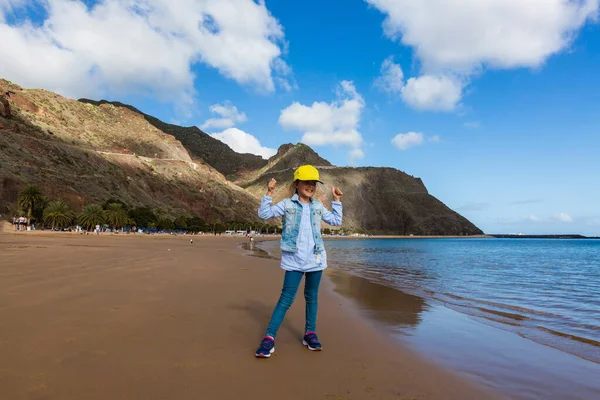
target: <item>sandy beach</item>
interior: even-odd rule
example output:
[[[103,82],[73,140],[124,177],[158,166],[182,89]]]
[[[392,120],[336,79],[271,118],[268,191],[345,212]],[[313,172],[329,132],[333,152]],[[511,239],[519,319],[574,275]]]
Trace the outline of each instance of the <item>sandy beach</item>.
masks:
[[[290,310],[277,338],[275,354],[269,359],[257,359],[253,356],[278,297],[283,274],[276,260],[250,256],[239,246],[243,239],[206,236],[194,238],[194,244],[189,243],[190,236],[77,235],[44,233],[0,233],[0,391],[3,399],[146,399],[493,399],[499,396],[431,363],[403,347],[359,315],[343,297],[333,291],[330,281],[325,282],[321,291],[318,329],[324,352],[309,352],[300,344],[304,322],[304,299],[300,296]]]

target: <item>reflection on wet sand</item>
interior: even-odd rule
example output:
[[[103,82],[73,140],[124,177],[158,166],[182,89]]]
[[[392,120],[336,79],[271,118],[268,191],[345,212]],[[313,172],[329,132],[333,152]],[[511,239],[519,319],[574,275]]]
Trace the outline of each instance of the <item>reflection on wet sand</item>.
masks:
[[[244,243],[241,245],[242,249],[249,251],[251,251],[250,256],[258,257],[260,258],[275,259],[275,257],[271,256],[267,251],[263,250],[256,246],[254,241],[251,241]]]
[[[372,282],[367,279],[341,271],[330,268],[326,270],[326,274],[335,285],[334,290],[338,293],[345,297],[355,301],[359,308],[374,319],[387,325],[400,328],[407,327],[416,327],[421,321],[421,313],[427,310],[428,307],[423,298],[402,292],[402,291]]]

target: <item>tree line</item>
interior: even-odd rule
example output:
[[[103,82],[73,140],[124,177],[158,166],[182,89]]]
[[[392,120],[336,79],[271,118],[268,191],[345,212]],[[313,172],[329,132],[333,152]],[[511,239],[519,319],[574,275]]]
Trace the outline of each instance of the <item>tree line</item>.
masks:
[[[195,215],[183,215],[172,218],[167,217],[162,210],[145,207],[132,207],[118,199],[108,199],[102,204],[90,204],[85,206],[80,213],[76,214],[68,203],[62,200],[51,200],[35,185],[29,185],[18,194],[17,203],[22,212],[26,213],[29,223],[35,222],[53,230],[67,228],[77,225],[88,231],[93,230],[97,224],[102,227],[107,226],[113,230],[132,228],[161,231],[169,231],[206,232],[221,233],[227,230],[240,231],[254,231],[262,233],[281,233],[281,228],[279,226],[246,221],[230,221],[225,223],[217,221],[205,221],[202,217]]]

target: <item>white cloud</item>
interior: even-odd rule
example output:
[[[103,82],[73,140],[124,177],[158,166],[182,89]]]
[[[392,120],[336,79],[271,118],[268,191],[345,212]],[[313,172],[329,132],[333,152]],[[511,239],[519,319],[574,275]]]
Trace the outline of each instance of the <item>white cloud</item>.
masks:
[[[236,122],[242,122],[246,121],[247,117],[246,117],[245,113],[238,111],[237,107],[233,105],[228,100],[222,104],[218,104],[212,105],[209,109],[211,112],[219,115],[224,118],[230,119]]]
[[[426,71],[447,69],[470,72],[484,65],[497,68],[538,67],[550,56],[559,52],[569,46],[578,30],[589,20],[596,17],[598,10],[598,0],[554,0],[534,1],[512,0],[433,0],[417,2],[410,0],[365,0],[386,15],[384,31],[387,36],[413,48]]]
[[[394,146],[401,151],[409,149],[409,148],[421,145],[425,143],[425,140],[432,143],[439,143],[441,140],[439,135],[434,135],[426,139],[424,134],[416,132],[408,132],[410,133],[396,135],[391,141]]]
[[[289,92],[293,90],[299,88],[295,80],[292,75],[292,70],[290,66],[286,62],[280,58],[278,58],[273,61],[272,67],[276,75],[275,80],[278,86],[285,90]]]
[[[193,65],[198,62],[217,69],[221,74],[242,84],[253,85],[262,91],[273,91],[276,81],[286,83],[292,71],[281,58],[285,47],[283,29],[277,20],[271,15],[263,1],[243,0],[102,0],[90,8],[81,0],[49,0],[35,3],[37,7],[43,7],[47,16],[43,23],[34,25],[28,20],[19,20],[17,25],[7,25],[0,17],[0,35],[2,42],[0,49],[0,75],[26,87],[43,87],[71,97],[89,96],[127,91],[153,91],[180,102],[190,102],[193,95]],[[0,9],[9,10],[33,4],[33,0],[1,0]]]
[[[212,128],[221,129],[226,129],[219,133],[210,134],[210,136],[219,140],[228,145],[230,148],[239,153],[248,153],[255,154],[267,159],[276,154],[277,150],[262,146],[257,138],[250,134],[234,127],[234,125],[247,120],[246,114],[240,111],[229,101],[223,102],[225,103],[212,105],[209,109],[214,114],[220,116],[220,118],[212,118],[206,121],[201,128],[207,130]]]
[[[400,65],[393,62],[391,58],[387,58],[382,64],[381,69],[381,76],[376,79],[375,85],[383,91],[394,94],[398,94],[409,107],[420,110],[445,111],[450,111],[454,110],[461,100],[463,89],[465,85],[464,81],[457,77],[448,75],[423,75],[416,78],[409,78],[405,83],[403,73]]]
[[[314,102],[310,107],[296,102],[280,112],[279,123],[285,130],[299,131],[303,133],[302,142],[308,145],[320,146],[327,145],[344,146],[352,148],[350,156],[358,159],[364,155],[360,150],[363,143],[362,137],[358,130],[362,111],[365,105],[364,98],[357,92],[352,81],[341,81],[337,91],[337,99],[331,103],[321,102]]]
[[[235,124],[231,119],[223,118],[209,118],[200,128],[203,130],[208,131],[214,129],[223,129],[230,128],[235,126]]]
[[[542,222],[542,219],[534,215],[531,215],[527,217],[526,220],[528,220],[532,222]]]
[[[553,219],[558,221],[568,223],[573,222],[573,218],[568,214],[564,213],[560,213],[553,216]]]
[[[350,159],[352,160],[356,160],[364,158],[364,154],[363,150],[359,148],[354,148],[356,149],[351,150],[350,155]]]
[[[228,145],[230,148],[239,153],[248,153],[255,154],[267,159],[276,154],[277,150],[262,146],[258,140],[253,136],[237,128],[229,128],[220,133],[213,134],[209,135],[219,140]]]
[[[421,68],[421,76],[415,81],[408,97],[414,101],[408,105],[422,105],[416,108],[429,109],[428,105],[434,103],[436,109],[450,111],[460,100],[462,89],[469,77],[485,68],[506,69],[524,67],[533,68],[541,66],[549,57],[562,51],[569,47],[581,27],[590,20],[596,20],[600,0],[554,0],[534,1],[512,0],[433,0],[425,1],[403,0],[364,0],[386,15],[383,26],[385,34],[390,38],[412,48]],[[391,77],[389,66],[385,61],[382,70],[383,76]],[[461,79],[442,83],[441,77],[461,77]],[[437,90],[433,90],[434,80],[437,80]],[[426,84],[417,81],[427,77]]]
[[[227,101],[222,104],[218,104],[212,105],[209,109],[212,113],[220,116],[220,118],[209,118],[201,127],[201,129],[208,130],[213,129],[224,129],[233,127],[238,123],[245,122],[247,118],[244,112],[240,112],[231,102]]]
[[[423,110],[450,111],[454,110],[462,96],[463,83],[456,79],[446,76],[438,76],[424,75],[417,78],[410,78],[402,90],[401,96],[405,103],[413,108]]]
[[[404,86],[404,75],[400,65],[393,62],[393,57],[389,57],[384,60],[380,68],[381,76],[375,81],[375,85],[382,90],[387,92],[400,94]]]
[[[411,147],[417,146],[423,144],[424,140],[424,136],[422,133],[412,132],[408,132],[410,133],[396,135],[391,141],[394,146],[400,150],[406,150]]]

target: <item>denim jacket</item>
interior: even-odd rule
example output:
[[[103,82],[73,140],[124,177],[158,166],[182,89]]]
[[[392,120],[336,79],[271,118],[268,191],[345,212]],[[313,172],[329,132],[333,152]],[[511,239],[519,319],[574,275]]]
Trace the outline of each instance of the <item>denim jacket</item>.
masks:
[[[263,196],[258,213],[259,217],[265,219],[282,216],[282,236],[280,244],[280,248],[284,251],[293,252],[297,251],[297,242],[302,214],[302,206],[296,193],[292,198],[286,199],[271,207],[272,198],[268,196]],[[311,198],[310,207],[311,225],[315,243],[314,253],[321,253],[324,249],[323,240],[321,234],[321,220],[331,225],[338,226],[342,224],[342,202],[332,202],[332,212],[326,209],[320,201]]]

